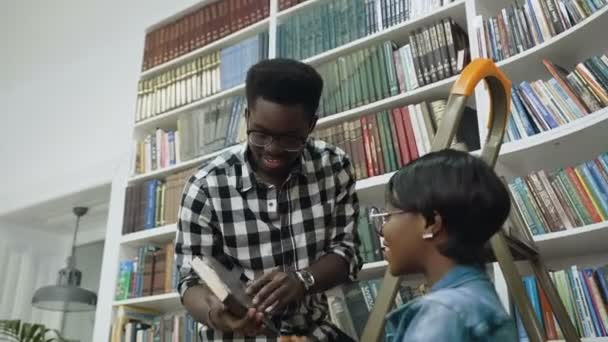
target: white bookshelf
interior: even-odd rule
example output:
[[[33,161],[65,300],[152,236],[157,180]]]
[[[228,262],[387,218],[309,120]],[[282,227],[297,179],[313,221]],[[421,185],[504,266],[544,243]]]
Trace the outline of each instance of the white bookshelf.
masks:
[[[604,152],[608,151],[608,141],[606,133],[608,129],[608,107],[604,109],[554,129],[517,141],[504,144],[500,154],[499,165],[499,171],[503,171],[503,175],[510,177],[517,176],[522,176],[541,169],[547,169],[551,170],[561,167],[571,166],[591,159]]]
[[[178,171],[195,166],[230,149],[241,147],[237,145],[166,168],[141,175],[131,175],[131,165],[125,166],[113,182],[112,198],[104,258],[104,276],[100,289],[100,299],[94,338],[96,342],[107,342],[113,309],[120,305],[131,305],[154,309],[166,313],[183,310],[177,293],[113,301],[120,256],[145,244],[162,244],[175,239],[176,225],[169,225],[121,236],[125,189],[126,184],[137,184],[153,178],[163,178]],[[528,138],[504,144],[500,152],[497,170],[509,179],[541,169],[554,169],[580,163],[608,150],[608,108],[562,126]],[[599,11],[576,26],[527,51],[497,63],[514,84],[527,80],[545,79],[549,76],[540,61],[546,57],[561,65],[568,67],[590,55],[605,52],[605,44],[590,44],[588,40],[604,41],[604,36],[608,30],[608,7]],[[512,1],[458,0],[428,14],[388,28],[309,58],[304,61],[315,66],[386,40],[406,41],[409,33],[438,19],[451,17],[464,29],[468,30],[472,58],[477,57],[477,38],[472,28],[473,19],[479,14],[486,18],[505,6],[511,5]],[[608,238],[608,221],[595,224],[534,237],[537,247],[545,259],[562,258],[573,259],[608,254],[605,242]],[[327,0],[310,0],[277,13],[278,0],[271,0],[270,17],[190,53],[141,73],[139,78],[146,79],[187,61],[233,44],[263,31],[269,30],[269,58],[275,57],[276,45],[276,26],[297,14]],[[320,119],[317,127],[322,128],[357,118],[363,115],[403,105],[446,97],[456,77],[452,77],[423,87]],[[244,83],[190,104],[133,124],[133,136],[136,141],[157,128],[175,128],[179,117],[191,109],[214,103],[228,97],[244,94]],[[384,201],[384,188],[393,173],[358,180],[356,188],[362,204],[382,206]],[[482,145],[484,140],[488,103],[483,87],[478,87],[470,104],[477,108]],[[363,280],[382,276],[386,269],[385,260],[364,265],[358,277]],[[496,283],[501,298],[507,297],[504,284]],[[582,341],[608,341],[608,338],[593,338]],[[210,1],[205,0],[183,12],[186,12]],[[181,12],[164,21],[169,21],[182,14]]]
[[[136,247],[140,247],[147,244],[161,244],[172,241],[174,240],[177,229],[176,224],[171,224],[163,226],[124,235],[121,239],[121,245],[125,246]]]
[[[152,309],[164,313],[172,313],[176,312],[183,311],[183,307],[181,305],[180,297],[177,292],[168,293],[159,295],[149,296],[118,301],[114,301],[113,306],[116,307],[122,305],[128,305],[135,306],[148,309]]]

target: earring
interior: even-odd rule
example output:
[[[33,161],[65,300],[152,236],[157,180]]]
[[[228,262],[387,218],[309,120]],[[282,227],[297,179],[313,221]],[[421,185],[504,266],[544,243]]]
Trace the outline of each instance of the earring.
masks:
[[[426,240],[432,239],[434,237],[434,233],[432,232],[425,232],[422,236],[423,239]]]

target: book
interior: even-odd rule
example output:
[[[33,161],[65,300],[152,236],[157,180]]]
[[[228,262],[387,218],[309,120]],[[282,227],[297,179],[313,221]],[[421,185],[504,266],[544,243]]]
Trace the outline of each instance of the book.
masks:
[[[221,262],[214,258],[209,256],[201,258],[196,257],[189,263],[196,274],[202,279],[204,279],[205,283],[209,288],[227,308],[230,313],[238,317],[244,317],[249,309],[253,307],[250,296],[245,293],[246,287],[240,278],[240,274],[233,269],[231,270],[224,266]],[[279,334],[280,332],[271,320],[266,317],[263,320],[264,325],[273,332]]]

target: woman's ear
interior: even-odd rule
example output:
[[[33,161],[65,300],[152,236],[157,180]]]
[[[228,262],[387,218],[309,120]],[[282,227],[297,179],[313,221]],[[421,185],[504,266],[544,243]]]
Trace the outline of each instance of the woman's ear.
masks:
[[[432,216],[425,218],[426,224],[424,232],[422,236],[423,239],[428,240],[432,239],[443,231],[444,227],[443,228],[443,223],[441,215],[436,211],[434,211]]]

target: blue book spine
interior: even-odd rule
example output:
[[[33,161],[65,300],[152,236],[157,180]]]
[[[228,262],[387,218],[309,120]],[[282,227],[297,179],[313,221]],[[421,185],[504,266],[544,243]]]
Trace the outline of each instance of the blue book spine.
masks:
[[[540,114],[547,125],[551,128],[555,128],[559,126],[552,115],[537,96],[535,92],[527,82],[521,82],[520,87],[535,108]]]
[[[595,181],[604,195],[604,199],[608,204],[608,184],[602,174],[600,169],[593,159],[591,160],[586,163],[593,176]]]
[[[155,225],[155,212],[156,196],[156,192],[157,180],[151,180],[147,182],[147,187],[145,215],[145,224],[144,228],[147,229],[153,228]]]
[[[578,166],[578,167],[583,174],[591,189],[590,189],[596,196],[598,200],[597,203],[600,208],[605,216],[608,216],[608,194],[604,192],[604,189],[597,182],[594,176],[594,174],[590,169],[587,164],[582,164]]]
[[[596,278],[598,282],[598,286],[601,291],[602,291],[604,300],[607,304],[608,302],[608,286],[607,279],[608,279],[606,274],[604,268],[598,268],[595,272]],[[606,270],[608,270],[608,267],[606,267]]]
[[[176,160],[175,141],[175,131],[171,131],[169,132],[168,133],[169,153],[169,165],[174,165],[176,164]]]
[[[530,120],[524,107],[518,94],[517,89],[513,88],[511,96],[512,96],[512,102],[515,106],[518,114],[526,132],[529,137],[536,134],[541,131],[538,127],[537,129],[534,124],[530,122]]]
[[[562,87],[560,83],[555,80],[556,79],[551,78],[548,82],[549,84],[568,105],[568,109],[578,118],[585,116],[585,115],[576,104],[573,99],[569,96],[568,95]]]
[[[532,5],[531,0],[526,0],[527,6],[530,12],[531,16],[531,21],[533,22],[534,30],[537,33],[536,36],[538,38],[539,42],[538,41],[539,44],[544,42],[544,39],[540,25],[538,22],[537,17],[542,16],[544,15],[541,13],[537,13],[534,11],[534,7]]]
[[[584,271],[579,271],[579,278],[581,283],[581,287],[583,292],[584,299],[589,311],[593,325],[596,336],[603,336],[603,330],[599,322],[596,312],[587,283],[585,279],[585,275]]]
[[[527,276],[523,278],[526,291],[528,295],[538,320],[541,326],[544,331],[544,321],[542,316],[542,312],[540,303],[540,299],[538,294],[538,290],[536,286],[536,279],[532,276]]]

